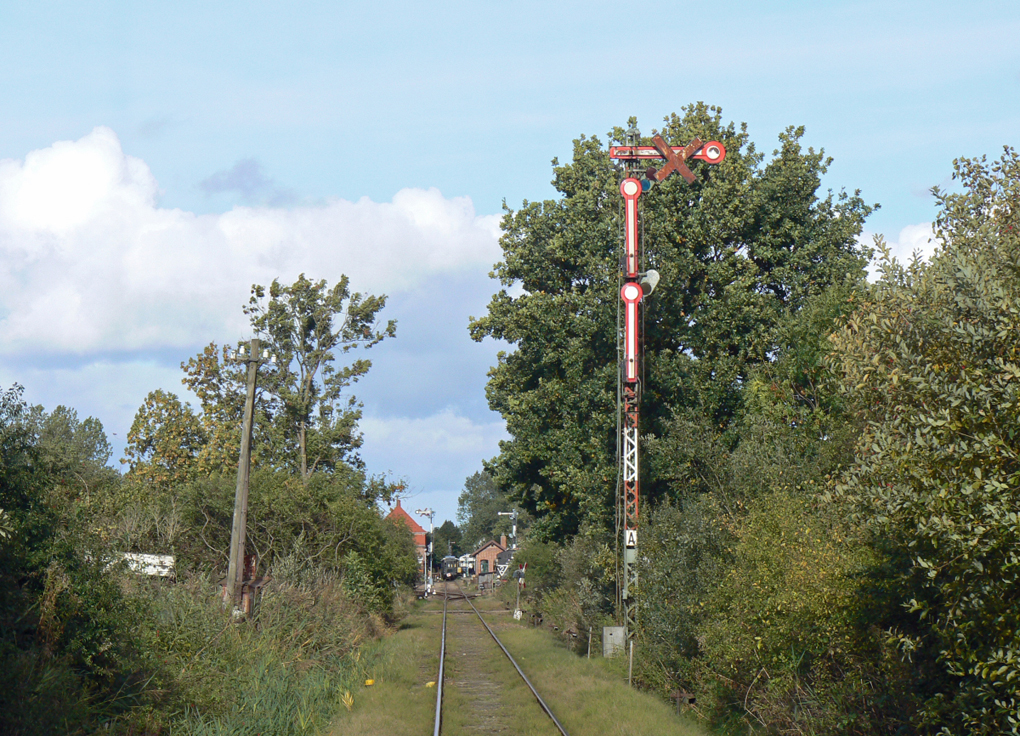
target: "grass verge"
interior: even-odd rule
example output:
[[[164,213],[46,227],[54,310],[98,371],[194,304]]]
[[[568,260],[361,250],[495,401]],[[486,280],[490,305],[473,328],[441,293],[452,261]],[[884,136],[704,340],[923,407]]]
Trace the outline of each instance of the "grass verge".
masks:
[[[589,660],[577,657],[549,632],[516,623],[507,614],[494,612],[503,603],[482,599],[483,614],[569,733],[607,736],[708,736],[709,730],[691,717],[677,716],[674,709],[654,696],[628,687],[617,663],[595,658]],[[331,736],[408,736],[429,733],[433,722],[436,689],[427,686],[437,675],[442,619],[440,602],[420,603],[395,633],[365,648],[362,663],[375,685],[358,690],[350,712],[341,712],[327,732]],[[501,700],[510,707],[512,732],[532,734],[555,733],[554,727],[540,711],[512,669],[493,644],[492,674],[501,687]],[[452,734],[472,728],[458,713],[458,698],[452,690],[447,693],[444,732]]]
[[[570,652],[552,633],[515,624],[492,626],[510,652],[568,732],[574,734],[598,734],[602,736],[708,736],[709,730],[693,718],[677,715],[674,709],[653,695],[628,687],[616,662],[609,662],[601,658],[583,659]]]
[[[436,602],[421,603],[400,625],[397,630],[380,641],[366,645],[362,651],[362,665],[366,680],[374,684],[362,686],[354,693],[350,708],[340,712],[325,733],[335,736],[417,736],[431,732],[435,706],[436,689],[427,683],[435,681],[438,668],[442,615],[435,613]]]

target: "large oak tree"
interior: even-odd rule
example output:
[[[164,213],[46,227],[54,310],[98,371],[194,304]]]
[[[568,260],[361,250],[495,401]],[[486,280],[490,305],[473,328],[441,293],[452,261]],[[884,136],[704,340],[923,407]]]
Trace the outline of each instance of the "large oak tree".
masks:
[[[751,144],[745,128],[723,123],[720,110],[698,103],[666,118],[661,133],[670,144],[685,144],[695,137],[722,141],[729,153],[718,167],[692,161],[697,180],[692,184],[673,176],[641,196],[644,265],[663,275],[659,289],[646,301],[643,388],[643,432],[659,437],[675,412],[692,411],[723,428],[740,412],[742,391],[749,370],[775,357],[777,324],[813,295],[845,280],[860,280],[867,258],[857,239],[870,208],[856,193],[819,193],[820,181],[830,162],[823,152],[801,147],[802,129],[786,129],[769,161]],[[510,436],[488,469],[510,498],[536,516],[539,535],[568,536],[587,521],[603,527],[612,526],[616,480],[616,403],[622,210],[618,186],[623,175],[598,137],[576,139],[571,163],[554,163],[554,184],[561,197],[507,211],[503,220],[503,259],[493,271],[504,287],[490,301],[487,314],[470,322],[470,333],[478,341],[490,336],[512,345],[491,371],[487,391],[490,406],[505,418]],[[646,474],[645,487],[652,497],[663,492],[664,486]],[[608,137],[622,144],[625,131],[616,127]]]

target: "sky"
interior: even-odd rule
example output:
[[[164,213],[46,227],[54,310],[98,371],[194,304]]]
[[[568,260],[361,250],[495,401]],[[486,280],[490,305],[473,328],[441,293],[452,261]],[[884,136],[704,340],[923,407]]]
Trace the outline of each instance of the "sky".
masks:
[[[350,277],[355,290],[389,296],[384,316],[398,320],[397,337],[372,348],[373,369],[354,391],[364,405],[362,454],[369,472],[408,482],[407,509],[432,507],[437,524],[454,517],[464,480],[495,454],[506,429],[484,398],[486,374],[504,345],[469,340],[468,317],[482,315],[498,284],[487,276],[500,257],[498,241],[501,208],[553,197],[551,161],[570,159],[573,138],[604,134],[634,114],[646,132],[686,104],[701,101],[722,107],[724,119],[745,122],[758,150],[771,151],[785,127],[804,125],[804,142],[834,157],[823,187],[853,191],[882,206],[867,220],[865,239],[881,233],[901,257],[931,250],[932,186],[950,188],[953,158],[999,155],[1004,145],[1020,145],[1020,8],[1016,0],[850,2],[793,0],[766,2],[436,2],[95,2],[2,3],[0,16],[0,386],[24,385],[26,399],[50,409],[61,404],[102,420],[119,459],[134,414],[149,392],[162,387],[194,402],[182,385],[180,364],[210,342],[232,342],[252,336],[241,310],[253,283]]]

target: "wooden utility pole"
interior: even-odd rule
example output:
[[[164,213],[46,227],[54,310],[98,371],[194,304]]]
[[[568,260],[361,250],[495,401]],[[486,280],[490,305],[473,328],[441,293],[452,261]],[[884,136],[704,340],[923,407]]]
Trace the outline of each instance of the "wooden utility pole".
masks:
[[[250,467],[251,444],[252,440],[255,396],[260,347],[260,342],[257,338],[250,341],[250,353],[248,357],[239,356],[247,365],[247,394],[242,425],[242,431],[237,479],[229,561],[225,590],[225,601],[238,605],[241,599],[245,570],[244,564]]]

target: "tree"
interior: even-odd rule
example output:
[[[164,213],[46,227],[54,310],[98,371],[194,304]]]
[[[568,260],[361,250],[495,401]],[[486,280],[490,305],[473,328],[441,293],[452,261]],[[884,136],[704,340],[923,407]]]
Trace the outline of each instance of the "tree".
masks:
[[[128,477],[164,490],[192,479],[197,469],[197,459],[207,437],[189,404],[181,402],[175,394],[158,389],[149,393],[136,414],[128,434],[124,460],[120,461],[129,465]]]
[[[678,177],[666,180],[641,197],[646,267],[661,272],[662,285],[646,303],[642,431],[659,437],[675,412],[691,408],[714,426],[725,426],[739,414],[748,372],[775,356],[778,323],[812,296],[846,279],[859,280],[868,259],[856,239],[871,208],[856,193],[818,196],[819,180],[830,162],[822,153],[800,148],[801,129],[788,128],[768,164],[749,141],[745,127],[723,125],[720,110],[699,103],[667,118],[662,134],[669,142],[685,144],[695,136],[722,141],[728,158],[716,168],[693,162],[698,178],[691,186]],[[473,339],[491,337],[509,342],[514,350],[500,353],[486,389],[490,406],[505,418],[511,439],[501,445],[501,454],[485,467],[512,501],[536,515],[538,533],[552,538],[574,533],[585,520],[603,528],[612,527],[616,470],[616,412],[620,237],[620,177],[598,138],[583,137],[575,142],[572,164],[554,164],[554,183],[562,198],[506,210],[501,241],[504,257],[493,272],[505,287],[492,298],[486,315],[470,322]],[[649,498],[665,493],[665,484],[653,475],[644,479]],[[615,128],[609,138],[623,143],[624,130]]]
[[[80,421],[76,410],[61,405],[56,407],[51,413],[47,413],[42,406],[34,406],[29,409],[24,420],[27,428],[34,438],[39,461],[60,486],[68,490],[75,497],[83,497],[87,505],[91,503],[93,494],[102,486],[117,483],[117,473],[107,465],[112,454],[111,447],[101,422],[92,416]]]
[[[102,456],[105,442],[94,423],[78,422],[73,410],[63,409],[48,415],[39,407],[30,408],[23,402],[21,386],[0,393],[0,506],[8,515],[7,534],[0,547],[0,733],[93,732],[100,728],[98,712],[107,724],[130,703],[142,698],[149,680],[141,664],[132,627],[137,624],[137,608],[123,596],[116,581],[106,571],[109,551],[81,510],[78,494],[67,493],[64,482],[88,471],[87,466]]]
[[[491,475],[484,471],[480,471],[467,478],[463,490],[458,499],[457,519],[460,525],[461,538],[467,552],[472,552],[481,544],[502,534],[509,534],[511,528],[509,518],[497,515],[510,510],[506,496],[495,484]]]
[[[371,369],[371,361],[362,358],[338,367],[335,360],[359,347],[368,348],[395,334],[396,324],[392,319],[383,326],[377,324],[378,313],[385,307],[386,297],[351,292],[346,275],[331,289],[324,280],[312,282],[302,274],[291,286],[283,286],[275,279],[268,289],[254,284],[248,305],[244,309],[257,336],[263,340],[264,349],[277,357],[277,364],[260,368],[259,421],[264,436],[258,444],[262,462],[295,470],[305,482],[317,470],[331,471],[341,463],[359,464],[356,451],[362,441],[356,426],[362,412],[356,398],[344,392]],[[202,455],[202,466],[211,469],[236,456],[239,439],[239,420],[244,398],[244,366],[229,362],[214,343],[181,367],[186,371],[185,384],[199,395],[210,443]]]
[[[461,530],[451,520],[446,520],[439,527],[435,528],[433,535],[433,544],[434,560],[439,560],[448,555],[460,556],[463,552],[461,547],[462,535]]]
[[[927,265],[916,259],[905,267],[891,259],[883,243],[884,273],[873,298],[863,303],[834,338],[833,366],[840,372],[843,394],[861,425],[854,464],[841,475],[834,491],[896,563],[891,572],[900,600],[912,619],[890,632],[918,671],[930,673],[919,689],[927,700],[918,725],[925,733],[1017,734],[1020,720],[1020,613],[1020,448],[1018,384],[1020,380],[1020,317],[1017,306],[1020,296],[1020,156],[1008,147],[998,162],[964,160],[954,161],[955,176],[964,186],[960,195],[934,191],[940,209],[933,233],[940,248]]]
[[[237,345],[232,352],[228,347],[210,343],[201,353],[181,365],[186,374],[182,382],[199,397],[201,409],[199,419],[205,440],[197,455],[195,463],[198,473],[206,475],[216,472],[230,473],[236,470],[239,454],[243,410],[246,397],[246,364],[234,358],[242,344]],[[282,443],[275,426],[275,418],[279,411],[279,402],[267,388],[267,368],[260,367],[255,400],[252,451],[253,466],[291,467],[282,450]]]

